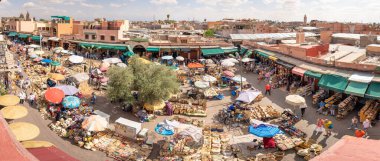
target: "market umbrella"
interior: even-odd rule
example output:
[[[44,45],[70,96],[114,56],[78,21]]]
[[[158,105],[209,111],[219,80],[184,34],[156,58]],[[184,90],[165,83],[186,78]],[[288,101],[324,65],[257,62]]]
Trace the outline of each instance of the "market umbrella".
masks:
[[[206,64],[207,67],[216,67],[218,65],[214,64]]]
[[[81,127],[86,130],[89,131],[104,131],[108,126],[108,122],[105,118],[98,115],[92,115],[88,117],[84,119],[84,120]]]
[[[61,64],[57,61],[52,61],[50,64],[53,66],[60,66]]]
[[[42,58],[40,57],[33,59],[33,61],[38,62],[42,60]]]
[[[300,106],[305,104],[305,102],[306,102],[304,97],[297,95],[288,95],[288,97],[287,95],[285,99],[286,103],[287,103],[293,106]]]
[[[3,106],[12,106],[17,105],[20,101],[19,97],[14,95],[2,95],[4,96],[0,96],[0,105]]]
[[[61,81],[61,80],[65,80],[65,76],[61,74],[56,73],[53,73],[49,74],[50,78],[54,80]]]
[[[250,103],[254,100],[257,99],[255,98],[261,94],[261,92],[260,91],[248,90],[244,91],[241,92],[236,100],[239,101],[244,102],[249,104]]]
[[[157,101],[152,104],[146,103],[144,105],[144,109],[148,110],[149,111],[155,111],[164,109],[165,105],[165,102],[163,101]]]
[[[204,65],[203,65],[199,63],[189,63],[188,66],[188,68],[192,69],[195,68],[204,68]]]
[[[206,64],[214,64],[214,61],[211,59],[207,59],[205,60]]]
[[[230,77],[234,77],[234,73],[230,71],[225,71],[222,73],[226,76]]]
[[[38,58],[38,55],[34,54],[30,54],[29,57],[32,58]]]
[[[107,68],[111,66],[111,64],[107,62],[104,62],[100,64],[99,68],[103,67],[107,67]]]
[[[34,51],[30,53],[38,55],[42,55],[46,52],[40,50],[38,51]]]
[[[209,82],[201,81],[197,81],[194,83],[195,87],[202,89],[204,89],[210,87],[210,86]]]
[[[235,63],[228,61],[224,61],[220,64],[224,67],[231,67],[235,65]]]
[[[63,107],[72,109],[75,108],[79,107],[81,102],[79,98],[74,96],[68,96],[64,98],[62,102]]]
[[[58,53],[62,51],[63,50],[65,49],[61,47],[57,47],[53,49],[53,53],[54,52],[60,51]]]
[[[246,78],[239,75],[238,75],[234,77],[233,76],[232,80],[239,83],[240,82],[245,82],[246,80]]]
[[[50,102],[56,104],[61,103],[63,98],[64,98],[65,94],[64,93],[61,89],[55,88],[48,88],[50,89],[46,90],[45,95],[45,99]]]
[[[108,71],[109,67],[102,66],[102,68],[101,66],[99,70],[102,72],[104,72]]]
[[[61,50],[61,53],[68,54],[70,52],[67,50]]]
[[[102,60],[102,62],[106,62],[111,64],[122,63],[122,60],[118,58],[109,58]]]
[[[160,59],[167,60],[172,60],[173,58],[173,56],[164,56]]]
[[[184,57],[180,56],[179,56],[175,58],[177,59],[176,60],[180,61],[184,61]]]
[[[71,55],[69,58],[69,60],[70,62],[75,64],[82,63],[84,61],[84,57],[76,55]]]
[[[118,66],[124,68],[126,68],[128,66],[124,63],[117,63],[119,64],[115,64]]]
[[[203,81],[210,82],[214,82],[218,80],[214,77],[210,75],[206,75],[202,77]]]
[[[229,59],[225,59],[221,61],[224,62],[228,61],[234,63],[239,63],[239,61],[237,59],[233,58],[227,58]]]
[[[41,62],[44,63],[51,63],[53,61],[50,59],[42,59]]]
[[[24,148],[34,148],[49,147],[53,146],[55,145],[47,141],[37,141],[31,140],[29,141],[24,141],[20,143],[22,144]]]
[[[245,62],[249,62],[254,61],[254,59],[248,58],[244,58],[240,61]]]
[[[4,118],[9,119],[18,119],[24,117],[28,114],[28,109],[23,106],[8,106],[4,108],[0,110],[0,111],[2,114]]]
[[[17,122],[9,124],[9,127],[13,133],[16,137],[16,140],[21,141],[31,140],[37,137],[40,133],[40,132],[39,128],[35,125],[30,123],[24,122]]]
[[[267,124],[261,124],[257,126],[249,126],[249,130],[248,128],[249,133],[253,134],[259,137],[267,138],[271,138],[278,134],[284,133],[276,126]]]
[[[57,88],[63,91],[65,95],[73,95],[79,92],[79,89],[74,86],[68,85],[59,85],[61,86],[57,86],[53,88]]]
[[[88,74],[89,73],[77,73],[77,74],[70,76],[75,79],[75,81],[79,82],[83,82],[89,80],[90,78]]]

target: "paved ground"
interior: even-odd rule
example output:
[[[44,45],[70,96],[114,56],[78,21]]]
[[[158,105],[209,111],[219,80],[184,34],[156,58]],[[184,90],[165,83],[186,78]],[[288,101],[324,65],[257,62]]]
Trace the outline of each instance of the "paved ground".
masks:
[[[338,121],[329,116],[324,116],[317,114],[311,104],[311,98],[307,99],[309,108],[306,110],[306,114],[303,120],[299,122],[296,126],[308,134],[308,137],[311,137],[316,140],[326,148],[332,145],[344,135],[353,135],[353,131],[347,129],[348,126],[353,115],[357,114],[357,112],[353,112],[345,119]],[[61,138],[49,129],[47,126],[50,121],[43,120],[37,110],[29,107],[29,115],[26,117],[16,121],[27,121],[35,124],[40,128],[41,132],[40,136],[35,140],[43,140],[51,142],[64,151],[76,158],[85,161],[104,160],[113,160],[106,157],[104,153],[100,152],[94,152],[82,149]],[[111,115],[110,122],[114,122],[117,118],[122,117],[134,120],[138,120],[130,114],[124,112],[119,109],[117,104],[111,104],[100,92],[95,109],[98,109]],[[265,105],[269,104],[278,109],[281,110],[285,108],[293,108],[285,103],[285,97],[288,93],[280,89],[274,89],[272,95],[264,98],[259,104]],[[321,135],[313,135],[315,124],[317,118],[328,118],[333,120],[334,126],[333,135],[329,137],[325,137]],[[223,101],[212,101],[208,102],[208,118],[200,118],[205,120],[206,124],[214,122],[213,117],[218,111],[226,106],[231,100],[230,96],[227,96]],[[258,83],[256,74],[251,73],[244,73],[243,76],[247,78],[250,83],[255,87],[263,91],[264,89],[264,82]],[[380,139],[380,129],[378,125],[369,130],[370,138],[375,139]],[[152,122],[144,123],[143,127],[151,129],[159,122],[169,117],[164,116],[160,116]],[[283,161],[302,160],[301,158],[295,155],[294,151],[290,150]],[[155,148],[150,157],[153,157],[157,155],[158,148]],[[160,140],[160,136],[156,136],[156,141]],[[247,129],[242,129],[245,134]]]

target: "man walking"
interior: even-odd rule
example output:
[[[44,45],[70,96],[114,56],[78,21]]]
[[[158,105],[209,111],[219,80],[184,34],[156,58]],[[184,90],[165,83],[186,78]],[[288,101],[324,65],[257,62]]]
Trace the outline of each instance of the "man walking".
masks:
[[[265,91],[266,89],[265,94],[266,95],[268,94],[271,95],[271,86],[268,82],[265,86]]]
[[[358,121],[357,116],[354,116],[351,121],[351,124],[349,128],[347,129],[351,129],[354,128],[356,130],[358,127]]]
[[[26,95],[24,91],[22,91],[19,93],[20,103],[21,104],[23,104],[25,99],[26,99]]]

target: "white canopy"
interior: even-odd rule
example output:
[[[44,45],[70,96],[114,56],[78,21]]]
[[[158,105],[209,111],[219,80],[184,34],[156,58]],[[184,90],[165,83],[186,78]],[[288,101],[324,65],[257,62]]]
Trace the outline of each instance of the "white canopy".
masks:
[[[173,56],[163,56],[162,59],[165,60],[172,60],[173,58]]]
[[[108,58],[101,61],[112,64],[121,63],[123,62],[118,58]]]
[[[245,91],[242,91],[240,95],[239,93],[239,97],[235,100],[247,103],[251,103],[252,101],[256,99],[256,97],[260,95],[261,93],[260,91],[249,90]]]
[[[84,57],[76,55],[71,55],[69,58],[69,60],[70,62],[75,64],[80,63],[82,63],[84,61]]]
[[[194,83],[195,87],[202,89],[204,89],[210,87],[210,86],[209,82],[199,81],[197,81]]]
[[[224,67],[231,67],[235,65],[235,63],[228,61],[224,61],[220,64]]]
[[[242,75],[238,75],[232,78],[232,80],[236,82],[242,82],[240,81],[245,82],[247,79],[246,78],[241,76]]]
[[[349,81],[352,81],[366,83],[370,83],[374,77],[375,76],[371,74],[361,73],[354,73],[349,79]]]
[[[203,79],[202,77],[203,81],[210,82],[214,82],[218,80],[214,77],[210,75],[205,75],[204,77],[203,75]]]
[[[177,59],[176,60],[180,61],[184,61],[184,57],[180,56],[179,56],[175,58]]]
[[[86,73],[80,73],[70,76],[73,78],[78,82],[82,82],[86,81],[90,79],[89,75]]]

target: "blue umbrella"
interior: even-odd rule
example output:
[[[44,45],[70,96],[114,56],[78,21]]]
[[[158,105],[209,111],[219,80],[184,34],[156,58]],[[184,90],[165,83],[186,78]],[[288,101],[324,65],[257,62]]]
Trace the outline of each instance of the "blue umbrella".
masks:
[[[157,126],[155,128],[155,132],[161,135],[166,136],[170,136],[174,134],[174,130],[173,127],[172,127],[168,125],[163,125],[157,124]]]
[[[64,98],[62,102],[63,107],[68,108],[75,108],[79,107],[81,102],[79,98],[74,96],[68,96]]]
[[[50,59],[42,59],[41,62],[44,63],[51,63],[53,61]]]
[[[249,132],[249,133],[253,134],[259,137],[270,138],[278,134],[284,133],[277,127],[264,124],[260,124],[260,125],[253,127],[255,126],[250,126],[248,130]]]

